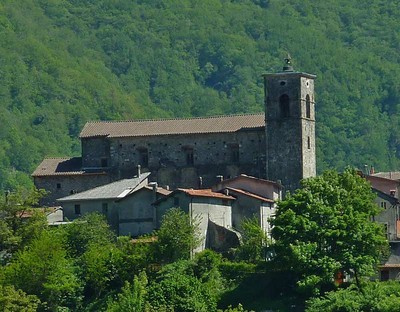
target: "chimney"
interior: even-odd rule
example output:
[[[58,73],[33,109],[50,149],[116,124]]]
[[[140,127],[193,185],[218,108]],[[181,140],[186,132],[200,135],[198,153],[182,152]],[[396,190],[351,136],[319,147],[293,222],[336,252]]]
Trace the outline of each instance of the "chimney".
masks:
[[[219,183],[223,181],[223,176],[222,175],[218,175],[216,176],[217,180],[217,183]]]
[[[199,188],[200,190],[203,186],[203,178],[200,176],[198,180],[199,184],[198,182],[199,186]]]
[[[158,185],[157,182],[150,182],[152,183],[148,183],[150,184],[148,185],[152,187],[153,197],[153,199],[154,203],[157,199],[157,189]]]
[[[370,175],[374,174],[375,173],[374,166],[371,166]]]
[[[141,166],[139,165],[137,165],[137,177],[140,177],[141,173]]]
[[[395,197],[396,193],[396,190],[392,190],[394,189],[390,190],[390,196]]]

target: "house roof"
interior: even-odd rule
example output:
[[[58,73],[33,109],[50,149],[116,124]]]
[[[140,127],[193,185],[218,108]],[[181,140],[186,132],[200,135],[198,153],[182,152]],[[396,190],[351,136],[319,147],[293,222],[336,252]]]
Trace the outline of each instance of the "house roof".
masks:
[[[223,185],[231,182],[232,181],[243,179],[247,180],[251,180],[255,181],[259,183],[268,184],[272,184],[276,186],[281,189],[284,187],[279,183],[274,181],[258,178],[244,174],[239,174],[241,175],[228,179],[224,180],[218,183],[219,184]]]
[[[393,172],[382,172],[371,174],[371,175],[375,177],[379,177],[388,179],[393,180],[400,180],[400,171],[397,171]]]
[[[274,203],[274,200],[264,197],[258,195],[250,192],[239,189],[234,188],[230,187],[227,187],[226,189],[235,193],[247,196],[261,201],[270,203]]]
[[[376,193],[378,197],[382,198],[382,199],[386,200],[392,204],[393,205],[395,205],[399,203],[399,199],[393,196],[387,194],[377,189],[373,188],[372,187],[372,191]]]
[[[127,121],[94,121],[86,123],[80,134],[80,138],[103,137],[135,137],[165,135],[209,133],[235,132],[241,130],[260,128],[265,127],[265,114],[247,114],[245,115],[240,115],[218,116],[180,119],[162,119]]]
[[[38,176],[61,175],[79,175],[85,173],[81,169],[81,164],[82,162],[81,157],[76,157],[68,158],[62,157],[64,158],[45,158],[36,169],[31,176]]]
[[[202,197],[215,198],[227,200],[235,200],[235,198],[231,196],[216,192],[214,192],[210,189],[188,189],[178,188],[169,194],[168,196],[159,199],[153,204],[157,204],[178,193],[183,193],[190,196],[195,197]]]
[[[83,200],[90,200],[113,199],[120,199],[125,197],[135,191],[135,190],[139,185],[142,182],[151,174],[149,173],[144,173],[137,177],[130,179],[125,179],[121,180],[101,186],[93,188],[89,190],[74,194],[58,199],[56,200],[59,202],[63,202]]]

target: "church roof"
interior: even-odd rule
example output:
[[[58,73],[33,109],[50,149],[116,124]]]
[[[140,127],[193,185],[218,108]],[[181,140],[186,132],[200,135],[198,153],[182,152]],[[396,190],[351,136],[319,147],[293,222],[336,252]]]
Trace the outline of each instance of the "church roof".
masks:
[[[188,134],[212,133],[235,132],[241,130],[260,128],[265,127],[265,114],[244,114],[242,115],[234,115],[177,119],[163,119],[127,121],[95,121],[86,123],[80,134],[80,138],[101,137],[127,137],[150,136],[165,135]]]

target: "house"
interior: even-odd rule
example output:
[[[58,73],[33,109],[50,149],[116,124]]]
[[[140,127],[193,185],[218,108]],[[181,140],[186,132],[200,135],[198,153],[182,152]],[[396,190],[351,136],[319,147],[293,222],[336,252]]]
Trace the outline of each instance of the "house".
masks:
[[[199,247],[194,250],[195,253],[203,250],[206,248],[211,248],[213,247],[206,243],[211,241],[208,238],[209,230],[209,226],[214,226],[214,231],[218,231],[214,225],[218,226],[226,231],[232,231],[232,222],[231,205],[235,198],[231,196],[220,193],[214,192],[210,189],[177,189],[165,197],[160,199],[154,203],[157,219],[157,228],[161,225],[163,215],[172,207],[180,207],[184,212],[188,213],[193,220],[198,223],[200,233],[201,243]],[[219,246],[220,250],[223,247]]]
[[[49,205],[57,198],[68,195],[72,191],[82,191],[114,181],[135,176],[137,165],[142,167],[143,172],[150,172],[152,181],[156,181],[162,186],[169,186],[173,189],[178,188],[203,188],[210,187],[216,183],[216,176],[221,175],[228,178],[243,174],[273,181],[279,181],[288,190],[296,190],[301,179],[316,175],[315,147],[315,112],[314,75],[295,71],[290,64],[290,60],[286,59],[285,65],[280,72],[264,74],[265,114],[254,114],[174,119],[161,119],[126,121],[95,121],[86,123],[80,134],[82,150],[81,157],[65,159],[56,158],[44,160],[33,173],[35,187],[46,189],[51,194],[42,202]]]
[[[276,201],[282,199],[282,191],[283,187],[279,183],[267,180],[260,179],[242,174],[236,177],[226,180],[222,180],[214,186],[212,187],[212,191],[228,193],[236,199],[232,204],[232,226],[236,229],[240,231],[243,220],[255,217],[259,220],[259,224],[269,237],[271,230],[269,219],[275,215]]]
[[[62,205],[64,213],[64,218],[71,220],[75,219],[85,214],[93,212],[98,212],[104,214],[112,228],[118,233],[130,233],[138,235],[150,231],[154,228],[154,215],[151,203],[154,199],[153,191],[150,191],[150,195],[146,195],[142,196],[139,202],[132,194],[148,185],[148,178],[151,173],[145,173],[131,179],[125,179],[94,188],[83,192],[74,194],[56,200]],[[144,198],[150,198],[150,201],[145,201]]]

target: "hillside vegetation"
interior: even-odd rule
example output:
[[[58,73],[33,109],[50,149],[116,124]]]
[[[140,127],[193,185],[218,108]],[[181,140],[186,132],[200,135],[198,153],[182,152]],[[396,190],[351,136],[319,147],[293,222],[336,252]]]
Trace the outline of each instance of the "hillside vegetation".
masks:
[[[13,188],[18,184],[30,185],[29,175],[44,156],[76,155],[80,154],[79,131],[87,120],[135,119],[141,118],[201,116],[208,115],[259,112],[264,111],[261,73],[279,71],[287,51],[292,55],[295,69],[317,74],[317,101],[318,171],[330,168],[343,169],[347,164],[361,167],[365,164],[373,165],[380,171],[400,168],[400,86],[398,82],[400,75],[400,34],[398,27],[400,8],[398,1],[380,0],[353,1],[339,0],[316,1],[306,0],[151,0],[2,0],[0,7],[0,189]]]

